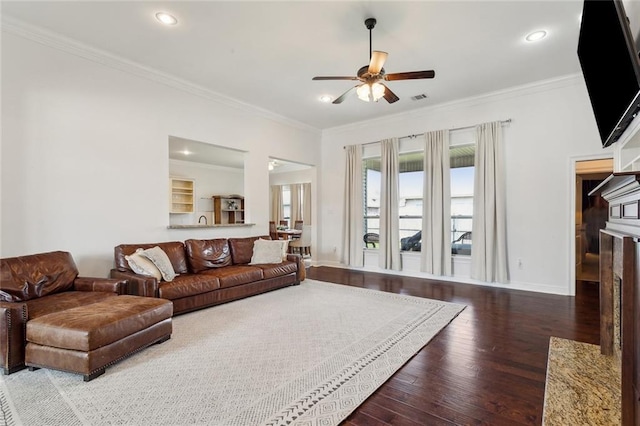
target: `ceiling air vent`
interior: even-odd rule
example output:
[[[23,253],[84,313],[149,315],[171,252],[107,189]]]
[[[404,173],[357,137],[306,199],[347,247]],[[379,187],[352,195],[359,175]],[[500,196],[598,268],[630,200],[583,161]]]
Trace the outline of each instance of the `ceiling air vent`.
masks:
[[[413,96],[410,98],[415,101],[425,99],[427,98],[427,95],[425,94],[421,94]]]

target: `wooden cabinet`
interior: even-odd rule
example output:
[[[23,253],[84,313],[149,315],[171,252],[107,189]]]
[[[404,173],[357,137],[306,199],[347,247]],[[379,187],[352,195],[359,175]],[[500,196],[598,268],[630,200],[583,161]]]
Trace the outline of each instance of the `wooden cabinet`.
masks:
[[[194,213],[195,197],[195,180],[188,178],[170,178],[169,181],[170,192],[169,190],[170,202],[170,213]]]
[[[244,197],[237,195],[230,195],[228,196],[218,195],[213,196],[214,212],[214,224],[244,224],[245,215],[244,214]]]

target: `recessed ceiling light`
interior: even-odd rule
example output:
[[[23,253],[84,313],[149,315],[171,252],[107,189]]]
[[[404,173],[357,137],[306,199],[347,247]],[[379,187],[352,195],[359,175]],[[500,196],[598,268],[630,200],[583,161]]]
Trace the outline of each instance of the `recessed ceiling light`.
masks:
[[[173,25],[177,24],[177,19],[173,16],[165,12],[159,12],[155,14],[156,19],[160,22],[166,25]]]
[[[546,37],[547,36],[547,32],[543,30],[540,30],[532,32],[525,37],[525,40],[531,42],[538,41]]]
[[[190,155],[193,153],[189,151],[190,150],[184,149],[185,150],[181,151],[182,154],[186,156]]]
[[[328,103],[332,101],[333,100],[332,96],[328,95],[321,95],[319,99],[321,102]]]

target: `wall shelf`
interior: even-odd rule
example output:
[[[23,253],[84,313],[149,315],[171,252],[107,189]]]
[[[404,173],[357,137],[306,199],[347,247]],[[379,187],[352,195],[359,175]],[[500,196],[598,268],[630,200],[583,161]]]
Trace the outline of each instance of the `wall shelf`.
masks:
[[[170,213],[179,214],[190,213],[194,213],[195,195],[195,180],[187,178],[173,178],[169,178],[169,184],[170,190],[169,194],[170,200]]]
[[[221,224],[243,224],[245,219],[244,206],[244,197],[239,195],[230,195],[226,196],[220,195],[213,195],[214,213],[214,224],[218,225]]]

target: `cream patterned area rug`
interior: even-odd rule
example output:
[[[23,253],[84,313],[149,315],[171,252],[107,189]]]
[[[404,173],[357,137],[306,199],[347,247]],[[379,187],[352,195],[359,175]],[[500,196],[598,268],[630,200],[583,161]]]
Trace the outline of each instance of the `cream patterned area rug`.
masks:
[[[174,317],[172,338],[164,343],[153,346],[107,369],[105,374],[87,383],[78,375],[43,369],[32,372],[25,370],[0,378],[0,421],[10,425],[181,425],[185,424],[237,426],[258,425],[337,425],[464,309],[463,305],[327,283],[308,279],[301,284],[218,306]]]

